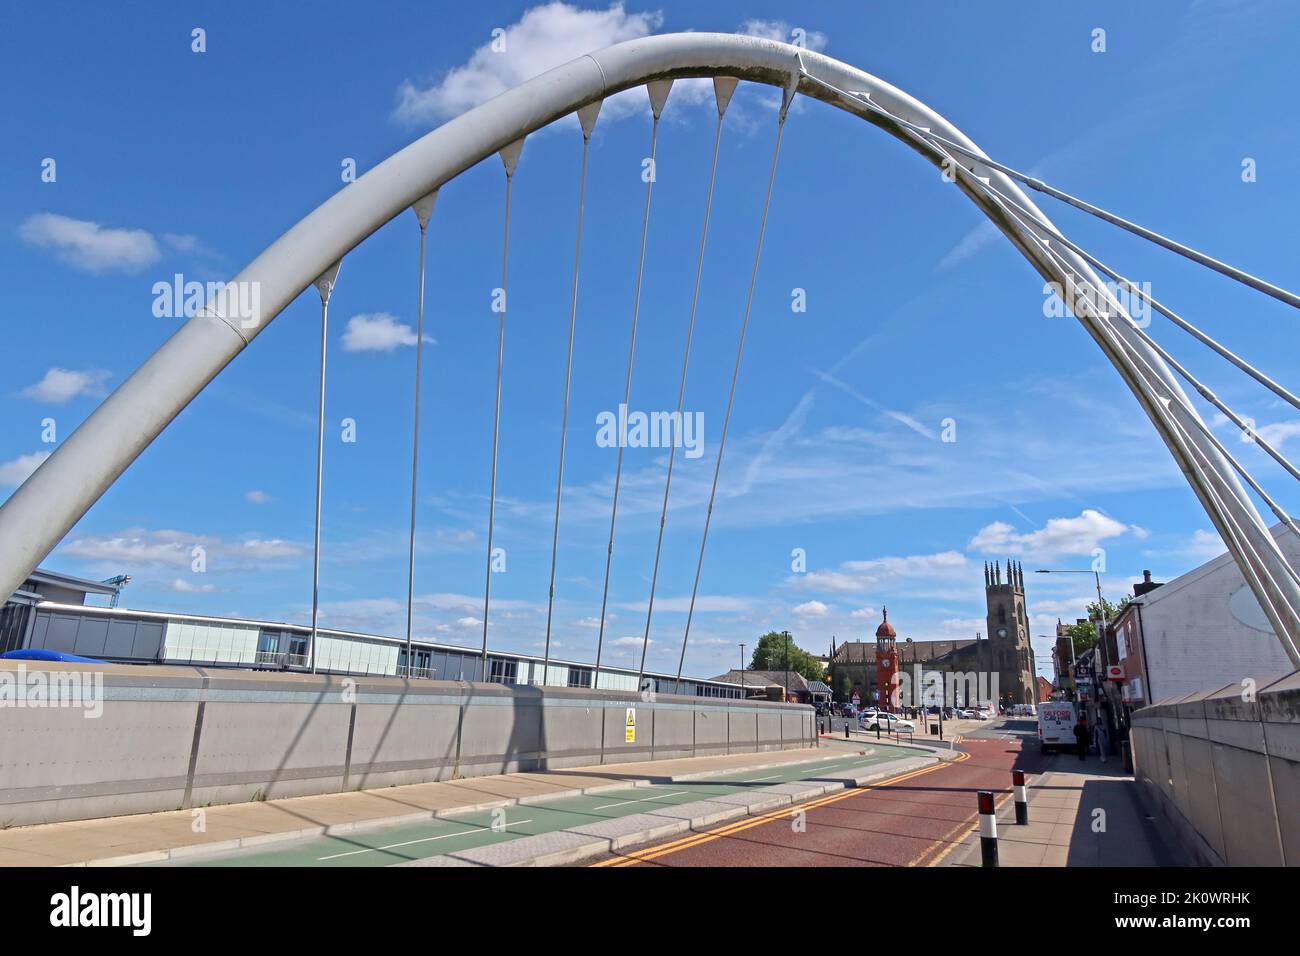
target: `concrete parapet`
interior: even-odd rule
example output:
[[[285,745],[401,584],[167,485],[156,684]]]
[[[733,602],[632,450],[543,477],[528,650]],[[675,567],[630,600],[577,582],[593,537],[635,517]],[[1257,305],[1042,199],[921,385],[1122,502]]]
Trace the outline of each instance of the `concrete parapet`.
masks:
[[[1261,678],[1159,702],[1132,714],[1132,736],[1136,779],[1142,800],[1169,838],[1187,848],[1202,864],[1238,866],[1300,865],[1300,671],[1285,676]]]
[[[67,664],[0,660],[0,826],[15,826],[527,771],[658,759],[817,746],[815,726],[809,706],[657,694],[649,701],[634,692],[440,681],[214,670],[191,667]],[[66,688],[79,682],[87,699],[72,704]]]

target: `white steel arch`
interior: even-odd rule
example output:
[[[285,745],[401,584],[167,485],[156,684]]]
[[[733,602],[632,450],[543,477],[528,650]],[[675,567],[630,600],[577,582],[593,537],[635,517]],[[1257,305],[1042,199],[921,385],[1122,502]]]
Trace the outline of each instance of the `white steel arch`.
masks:
[[[254,321],[241,321],[216,301],[187,322],[109,396],[0,507],[0,594],[7,597],[175,416],[294,299],[371,233],[470,167],[530,133],[607,96],[657,79],[726,76],[790,89],[837,106],[887,131],[939,167],[955,158],[893,118],[922,127],[983,156],[973,142],[939,114],[881,79],[821,54],[771,40],[726,34],[666,34],[617,44],[548,71],[447,122],[395,154],[334,195],[281,236],[231,281],[258,285],[262,314]],[[1086,310],[1079,320],[1139,400],[1237,562],[1292,661],[1300,668],[1300,584],[1226,460],[1187,416],[1197,416],[1166,364],[1132,328],[1127,313],[1081,256],[1046,241],[1056,228],[1008,175],[964,157],[955,164],[956,184],[997,226],[1045,279],[1069,291],[1081,278],[1103,297],[1104,311]],[[1042,228],[1025,226],[1005,209],[1008,202],[1027,212]],[[864,95],[880,110],[864,110],[855,98]]]

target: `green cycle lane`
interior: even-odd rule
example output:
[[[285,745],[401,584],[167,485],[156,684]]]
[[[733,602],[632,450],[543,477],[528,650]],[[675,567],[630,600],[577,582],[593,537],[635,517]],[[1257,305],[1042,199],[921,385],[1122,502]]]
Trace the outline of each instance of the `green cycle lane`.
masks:
[[[605,792],[442,817],[372,831],[295,841],[271,851],[245,851],[188,863],[192,866],[295,866],[318,867],[349,866],[384,866],[560,830],[656,809],[806,779],[814,779],[825,773],[866,767],[926,752],[914,748],[873,744],[875,751],[865,756],[858,754],[671,783],[613,789]]]

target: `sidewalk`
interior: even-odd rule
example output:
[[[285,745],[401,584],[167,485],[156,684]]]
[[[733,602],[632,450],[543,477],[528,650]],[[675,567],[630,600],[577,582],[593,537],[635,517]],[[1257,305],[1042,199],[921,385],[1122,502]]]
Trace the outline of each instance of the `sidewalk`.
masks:
[[[1104,764],[1093,754],[1081,763],[1074,754],[1057,755],[1046,772],[1029,779],[1029,824],[1016,826],[1011,792],[998,795],[997,830],[1000,867],[1053,867],[1057,866],[1138,867],[1189,865],[1189,861],[1163,843],[1139,803],[1133,777],[1124,772],[1121,760],[1112,754]],[[981,867],[981,853],[977,826],[973,825],[970,833],[939,865]]]
[[[824,744],[819,748],[648,761],[473,778],[295,798],[22,827],[0,830],[0,866],[123,865],[157,862],[312,837],[348,833],[550,799],[823,760],[831,753]]]

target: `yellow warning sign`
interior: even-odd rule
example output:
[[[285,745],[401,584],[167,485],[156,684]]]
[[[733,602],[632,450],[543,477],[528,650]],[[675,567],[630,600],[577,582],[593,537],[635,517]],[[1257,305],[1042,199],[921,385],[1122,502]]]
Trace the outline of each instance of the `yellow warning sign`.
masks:
[[[628,707],[626,711],[625,738],[625,743],[634,743],[636,736],[636,711],[634,707]]]

